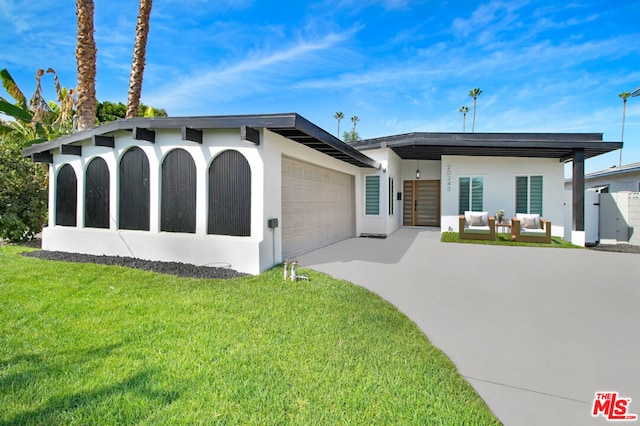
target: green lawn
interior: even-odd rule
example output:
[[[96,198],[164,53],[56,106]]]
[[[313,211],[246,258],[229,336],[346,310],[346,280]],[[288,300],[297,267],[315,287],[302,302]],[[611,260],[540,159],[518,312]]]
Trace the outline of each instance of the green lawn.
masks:
[[[559,237],[551,236],[551,243],[539,243],[519,242],[511,240],[511,234],[503,233],[496,234],[496,240],[486,240],[464,239],[459,239],[459,232],[442,232],[441,242],[451,242],[477,244],[494,245],[519,246],[523,246],[555,248],[567,248],[578,249],[584,247],[577,246]]]
[[[11,424],[285,424],[499,424],[495,417],[441,351],[433,347],[417,327],[391,305],[362,288],[307,270],[301,271],[312,279],[308,282],[283,282],[280,267],[258,276],[223,281],[187,279],[118,267],[45,261],[18,255],[25,248],[0,246],[0,425]]]

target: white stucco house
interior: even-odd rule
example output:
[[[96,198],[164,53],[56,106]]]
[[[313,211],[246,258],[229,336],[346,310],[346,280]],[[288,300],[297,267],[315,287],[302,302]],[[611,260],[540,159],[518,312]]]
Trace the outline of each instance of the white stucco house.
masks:
[[[459,214],[465,210],[486,211],[493,215],[497,209],[504,209],[508,218],[517,213],[538,212],[553,223],[553,235],[564,236],[566,227],[570,227],[577,242],[584,241],[584,226],[580,208],[575,209],[571,224],[563,218],[564,192],[564,162],[573,161],[574,181],[581,185],[585,159],[621,148],[620,142],[602,142],[602,134],[414,133],[364,140],[349,146],[296,113],[283,114],[133,119],[119,120],[27,148],[22,154],[50,165],[49,219],[43,233],[43,249],[230,267],[238,271],[257,274],[284,260],[343,239],[364,235],[389,235],[402,226],[435,226],[444,231],[457,231]],[[573,204],[584,206],[584,190],[574,192]]]

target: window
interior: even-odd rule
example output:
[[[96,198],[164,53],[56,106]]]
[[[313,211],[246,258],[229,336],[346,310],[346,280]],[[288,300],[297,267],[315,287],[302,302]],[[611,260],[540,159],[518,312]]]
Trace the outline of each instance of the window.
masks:
[[[483,211],[483,177],[459,177],[459,214],[464,214],[465,211]]]
[[[71,165],[65,164],[60,169],[57,176],[56,193],[56,225],[65,226],[76,226],[77,210],[77,180],[75,172]]]
[[[150,227],[150,197],[149,174],[149,163],[146,155],[140,147],[133,147],[127,151],[120,160],[119,171],[119,229],[138,230],[144,230],[148,231]]]
[[[109,228],[109,172],[108,167],[104,159],[96,156],[88,165],[86,169],[85,192],[85,226],[92,228]]]
[[[365,215],[380,215],[379,206],[379,202],[380,176],[365,176]]]
[[[389,209],[388,211],[390,216],[394,215],[395,198],[394,195],[395,190],[394,179],[393,177],[389,177],[388,198],[389,205]]]
[[[161,213],[161,231],[171,232],[196,233],[196,168],[194,160],[185,149],[174,149],[167,154],[162,163]]]
[[[543,176],[516,176],[516,213],[535,214],[542,215],[543,206],[542,202],[543,196]]]
[[[251,232],[251,171],[249,163],[239,151],[227,150],[219,154],[212,162],[209,169],[208,234],[239,236],[250,236]]]

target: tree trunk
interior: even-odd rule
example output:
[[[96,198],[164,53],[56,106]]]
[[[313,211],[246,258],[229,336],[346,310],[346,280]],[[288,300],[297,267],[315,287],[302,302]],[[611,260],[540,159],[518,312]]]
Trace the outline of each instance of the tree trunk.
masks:
[[[126,118],[134,118],[138,116],[138,110],[140,102],[145,64],[147,39],[148,40],[150,15],[152,7],[152,0],[140,0],[140,5],[138,18],[132,63],[127,104]]]
[[[478,98],[474,97],[474,107],[473,116],[472,129],[472,133],[476,132],[475,131],[475,127],[476,111],[477,99]]]
[[[76,55],[78,75],[78,82],[77,91],[78,95],[77,112],[78,118],[77,129],[82,130],[90,128],[95,126],[96,110],[96,92],[95,88],[96,70],[96,61],[97,51],[94,36],[94,4],[93,0],[76,0],[78,21]]]

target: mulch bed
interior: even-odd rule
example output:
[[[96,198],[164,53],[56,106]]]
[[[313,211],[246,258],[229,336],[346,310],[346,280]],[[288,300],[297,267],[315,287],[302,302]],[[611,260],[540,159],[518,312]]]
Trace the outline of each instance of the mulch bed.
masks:
[[[248,275],[229,268],[205,266],[200,266],[178,262],[168,262],[152,261],[128,257],[112,256],[101,256],[55,251],[37,250],[22,253],[23,256],[55,261],[61,261],[77,263],[91,263],[125,267],[190,278],[225,279],[240,277]],[[41,247],[41,242],[38,238],[33,240],[19,243],[19,245],[33,248],[37,248]],[[8,243],[0,240],[0,245],[4,245]]]

